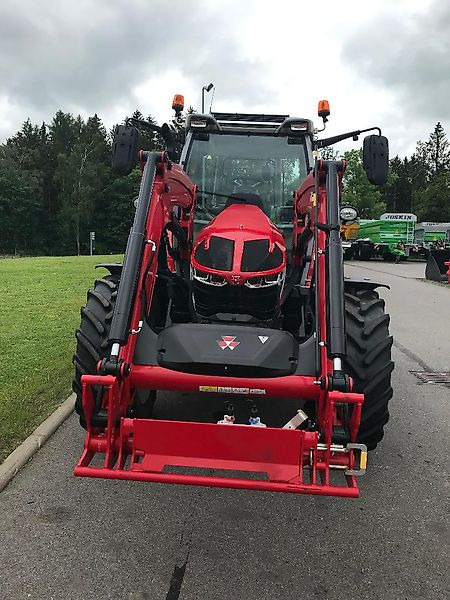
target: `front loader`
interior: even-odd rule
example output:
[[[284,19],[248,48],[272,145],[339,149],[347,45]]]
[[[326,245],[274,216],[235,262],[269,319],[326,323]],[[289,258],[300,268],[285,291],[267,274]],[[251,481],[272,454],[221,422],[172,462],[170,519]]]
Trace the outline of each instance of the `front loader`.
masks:
[[[156,127],[133,119],[116,129],[112,165],[118,173],[127,174],[140,162],[142,178],[134,219],[123,264],[102,264],[111,273],[97,280],[82,311],[74,358],[76,409],[86,433],[84,449],[74,475],[144,481],[355,497],[359,496],[357,477],[366,471],[367,452],[380,442],[389,414],[392,339],[388,330],[389,320],[373,281],[344,279],[340,226],[340,196],[346,161],[323,161],[318,158],[319,148],[363,133],[359,131],[319,140],[311,120],[277,115],[216,113],[188,115],[182,138],[166,125],[158,129],[168,146],[162,153],[140,150],[138,128]],[[364,165],[370,182],[381,186],[387,178],[388,143],[379,130],[364,139]],[[325,123],[329,114],[328,103],[321,101],[319,113]],[[173,105],[180,112],[180,96]]]

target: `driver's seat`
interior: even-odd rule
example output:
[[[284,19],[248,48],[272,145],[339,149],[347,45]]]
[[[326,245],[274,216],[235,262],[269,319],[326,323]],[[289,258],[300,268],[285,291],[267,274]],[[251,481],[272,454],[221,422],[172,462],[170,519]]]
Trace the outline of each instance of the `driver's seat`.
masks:
[[[263,201],[259,195],[255,193],[233,193],[231,197],[227,199],[225,204],[225,208],[234,204],[241,204],[254,205],[261,209],[265,214],[267,214],[265,210]]]

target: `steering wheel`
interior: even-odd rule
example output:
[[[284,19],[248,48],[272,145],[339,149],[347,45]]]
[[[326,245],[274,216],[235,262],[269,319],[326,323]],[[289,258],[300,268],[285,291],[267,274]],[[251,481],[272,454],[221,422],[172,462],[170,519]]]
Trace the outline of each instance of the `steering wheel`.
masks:
[[[261,181],[257,181],[252,184],[244,179],[237,179],[233,181],[235,186],[233,192],[233,194],[253,193],[257,193],[257,188],[265,182]]]

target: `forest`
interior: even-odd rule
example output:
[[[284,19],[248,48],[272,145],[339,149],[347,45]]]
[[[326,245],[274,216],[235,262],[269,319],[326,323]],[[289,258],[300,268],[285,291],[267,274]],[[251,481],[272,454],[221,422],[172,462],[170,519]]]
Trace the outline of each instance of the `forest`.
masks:
[[[95,250],[97,254],[119,253],[124,251],[134,212],[133,201],[138,192],[140,175],[138,167],[128,177],[117,177],[110,168],[113,129],[108,132],[97,114],[87,119],[58,110],[50,123],[32,124],[29,119],[24,122],[21,129],[0,146],[0,256],[65,255],[89,254],[89,231],[95,231]],[[420,221],[450,221],[450,149],[446,134],[441,124],[437,123],[427,141],[419,141],[412,156],[403,158],[396,156],[390,159],[390,174],[387,184],[381,189],[370,186],[362,166],[362,150],[352,150],[344,153],[347,165],[342,202],[354,205],[362,218],[377,218],[384,212],[414,212]],[[148,150],[162,149],[162,141],[158,134],[142,136],[142,147]],[[337,153],[330,149],[325,149],[324,158],[336,157]],[[133,117],[144,118],[140,111],[135,111]],[[146,120],[155,122],[150,115]]]

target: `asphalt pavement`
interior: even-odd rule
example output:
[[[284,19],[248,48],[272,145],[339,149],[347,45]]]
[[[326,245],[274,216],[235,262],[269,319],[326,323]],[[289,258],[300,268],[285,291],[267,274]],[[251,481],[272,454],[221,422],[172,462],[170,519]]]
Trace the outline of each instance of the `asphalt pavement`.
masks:
[[[450,285],[424,280],[425,262],[402,262],[397,264],[381,261],[371,261],[367,262],[351,261],[346,264],[346,276],[368,278],[390,286],[390,290],[379,288],[380,295],[386,300],[387,309],[391,316],[391,332],[398,347],[409,352],[411,357],[422,360],[429,370],[442,371],[450,371]]]
[[[82,450],[83,433],[73,415],[0,495],[0,599],[67,599],[182,600],[235,598],[249,600],[289,599],[362,600],[447,600],[450,596],[449,565],[449,420],[450,389],[443,385],[421,383],[411,371],[450,370],[450,288],[421,280],[424,264],[351,263],[346,264],[347,275],[374,279],[392,286],[382,292],[392,317],[391,328],[396,339],[391,416],[382,445],[370,455],[368,473],[360,480],[361,496],[358,500],[74,478],[71,472]]]

